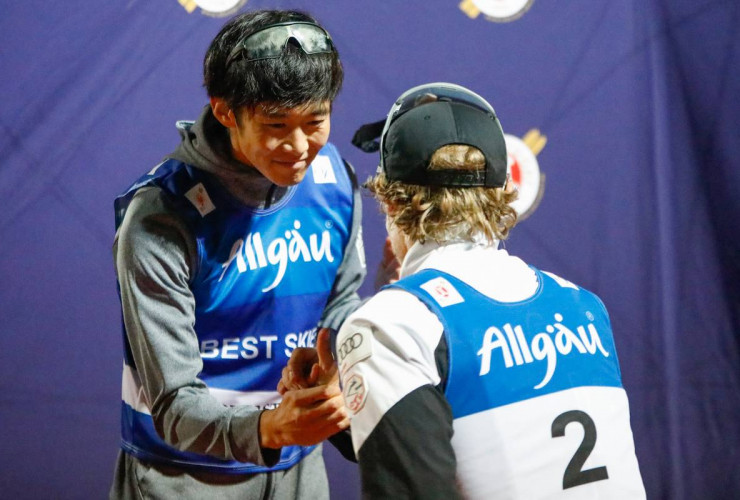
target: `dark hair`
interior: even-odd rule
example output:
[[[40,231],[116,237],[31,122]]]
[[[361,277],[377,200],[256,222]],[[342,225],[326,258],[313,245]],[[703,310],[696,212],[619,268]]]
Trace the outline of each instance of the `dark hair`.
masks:
[[[310,103],[328,100],[333,101],[342,86],[343,70],[337,52],[307,55],[299,46],[288,43],[282,55],[276,58],[248,61],[239,58],[226,67],[226,61],[235,45],[251,34],[265,27],[276,23],[294,21],[305,21],[319,24],[304,12],[284,10],[261,10],[242,14],[231,19],[212,41],[204,59],[204,85],[209,96],[223,98],[232,110],[236,111],[243,107],[252,110],[259,104],[265,103],[270,106],[291,108]]]

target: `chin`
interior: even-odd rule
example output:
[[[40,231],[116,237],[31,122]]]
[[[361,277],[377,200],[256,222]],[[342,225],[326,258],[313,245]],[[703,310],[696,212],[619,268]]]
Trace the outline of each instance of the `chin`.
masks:
[[[272,178],[270,180],[275,184],[282,187],[289,187],[301,183],[305,177],[307,170],[302,171],[293,173],[293,175],[289,175]]]

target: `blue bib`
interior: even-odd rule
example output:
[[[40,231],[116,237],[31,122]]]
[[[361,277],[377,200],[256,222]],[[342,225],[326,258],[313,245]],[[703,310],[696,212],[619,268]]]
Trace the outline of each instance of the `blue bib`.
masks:
[[[236,202],[210,174],[175,160],[167,160],[150,174],[141,178],[116,200],[116,222],[119,226],[136,191],[145,186],[157,186],[167,195],[195,236],[198,250],[198,267],[192,270],[190,286],[195,298],[195,327],[204,368],[199,376],[210,388],[249,393],[255,391],[274,391],[294,347],[313,345],[318,323],[328,299],[350,235],[353,206],[353,185],[346,168],[336,149],[328,143],[313,162],[301,183],[291,187],[278,203],[266,210],[253,209]],[[250,473],[289,468],[310,452],[314,447],[289,446],[282,449],[281,460],[275,467],[269,468],[179,451],[165,443],[154,430],[152,417],[123,403],[123,449],[142,459],[167,462],[221,472]],[[125,364],[136,370],[125,335]]]
[[[487,297],[453,276],[437,270],[427,269],[390,285],[416,295],[437,315],[444,327],[449,359],[448,375],[445,393],[456,419],[479,412],[575,387],[588,386],[622,387],[621,376],[609,320],[603,304],[595,295],[568,282],[535,269],[539,282],[538,290],[532,297],[522,302],[504,303]]]

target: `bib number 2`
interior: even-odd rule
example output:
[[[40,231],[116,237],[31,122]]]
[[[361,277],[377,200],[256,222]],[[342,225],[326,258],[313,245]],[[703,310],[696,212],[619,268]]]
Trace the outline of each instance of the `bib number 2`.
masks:
[[[553,422],[551,428],[551,434],[553,438],[565,436],[565,428],[569,423],[574,422],[581,424],[584,429],[584,437],[579,447],[566,468],[563,478],[563,490],[592,482],[609,479],[606,466],[583,470],[583,466],[595,446],[597,434],[595,425],[591,417],[583,411],[573,410],[560,414]]]

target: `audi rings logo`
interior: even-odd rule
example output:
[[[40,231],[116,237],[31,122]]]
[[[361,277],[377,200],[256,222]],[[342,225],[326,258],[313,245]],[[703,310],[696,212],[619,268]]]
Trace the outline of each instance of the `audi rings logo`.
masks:
[[[364,338],[362,334],[358,332],[359,333],[355,333],[344,341],[341,345],[338,350],[338,355],[340,362],[344,360],[350,353],[361,346],[363,342]]]

